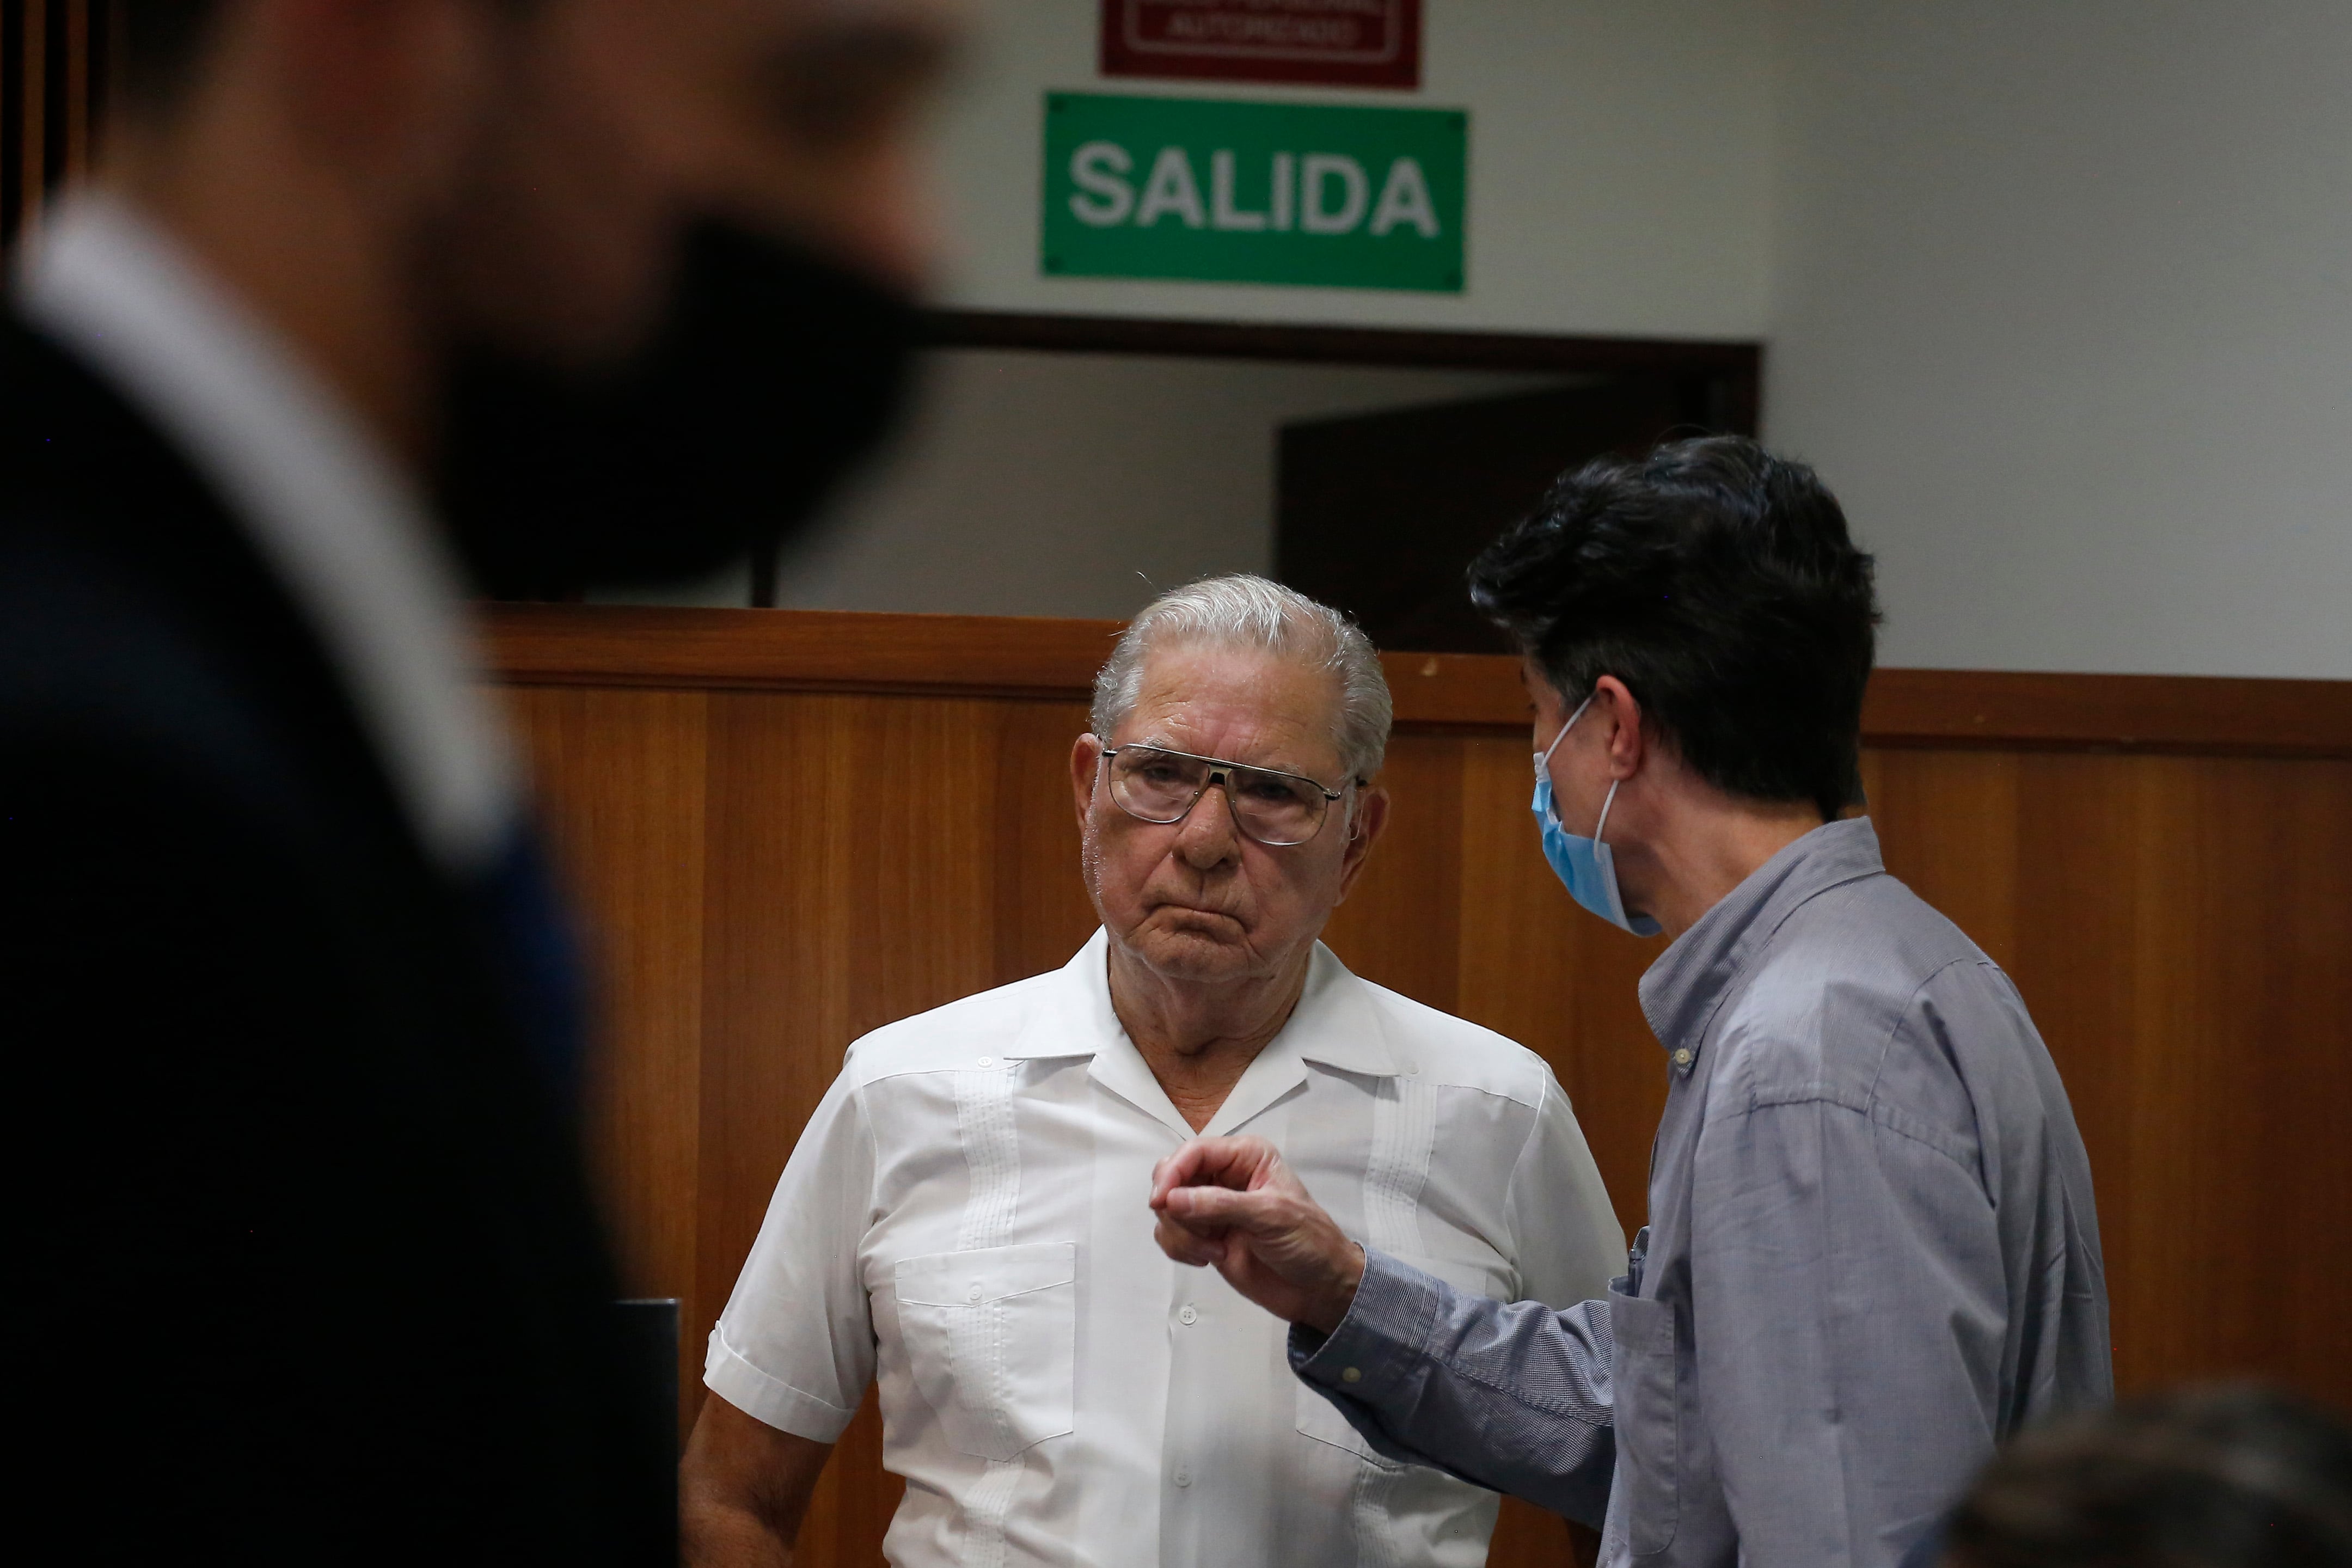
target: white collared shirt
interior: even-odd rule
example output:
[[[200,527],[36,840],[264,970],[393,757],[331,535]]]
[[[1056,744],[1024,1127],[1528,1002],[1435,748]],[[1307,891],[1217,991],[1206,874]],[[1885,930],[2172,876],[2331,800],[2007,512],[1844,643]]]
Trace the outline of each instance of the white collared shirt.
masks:
[[[731,1404],[772,1426],[829,1444],[878,1377],[887,1466],[909,1482],[885,1547],[898,1568],[1075,1563],[1106,1567],[1481,1563],[1496,1499],[1435,1471],[1377,1459],[1333,1407],[1289,1372],[1284,1324],[1235,1294],[1214,1271],[1176,1266],[1157,1248],[1147,1203],[1151,1167],[1192,1134],[1118,1023],[1108,992],[1108,938],[1100,931],[1066,967],[898,1023],[860,1039],[800,1140],[708,1352],[706,1383]],[[1543,1060],[1503,1037],[1360,980],[1319,944],[1293,1017],[1246,1070],[1205,1131],[1267,1137],[1349,1235],[1469,1289],[1561,1306],[1601,1296],[1624,1258],[1623,1238],[1568,1102]]]
[[[519,816],[507,740],[479,691],[459,572],[407,478],[308,366],[163,230],[120,200],[96,191],[74,196],[51,214],[20,261],[16,291],[23,316],[88,364],[154,424],[215,489],[322,644],[422,842],[446,870],[462,877],[479,869],[506,844]]]

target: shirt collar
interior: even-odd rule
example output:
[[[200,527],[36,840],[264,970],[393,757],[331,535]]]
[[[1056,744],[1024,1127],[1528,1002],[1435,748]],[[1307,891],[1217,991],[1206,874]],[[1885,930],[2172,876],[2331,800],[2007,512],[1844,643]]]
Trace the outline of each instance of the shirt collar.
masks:
[[[1785,846],[1677,938],[1645,973],[1638,987],[1643,1012],[1659,1041],[1673,1056],[1676,1068],[1686,1071],[1695,1060],[1708,1023],[1730,988],[1786,919],[1810,899],[1844,883],[1885,872],[1874,828],[1866,817],[1827,823]]]
[[[1367,986],[1318,942],[1301,996],[1284,1027],[1250,1065],[1203,1131],[1213,1136],[1234,1131],[1304,1083],[1307,1063],[1370,1078],[1391,1076],[1412,1069],[1399,1060],[1370,1001]],[[1111,1001],[1108,975],[1108,932],[1100,929],[1063,971],[1005,1056],[1024,1059],[1092,1058],[1088,1072],[1103,1086],[1187,1139],[1193,1134],[1119,1023]]]
[[[1303,1060],[1368,1078],[1395,1076],[1407,1069],[1394,1051],[1370,1001],[1369,987],[1318,941],[1313,953],[1307,981],[1297,1005],[1277,1041],[1293,1042]]]
[[[18,304],[28,320],[86,361],[162,428],[217,490],[310,625],[341,679],[422,842],[444,868],[463,876],[484,868],[511,831],[516,814],[512,761],[480,691],[457,569],[406,477],[289,347],[154,225],[120,200],[92,192],[72,198],[51,215],[19,266]]]

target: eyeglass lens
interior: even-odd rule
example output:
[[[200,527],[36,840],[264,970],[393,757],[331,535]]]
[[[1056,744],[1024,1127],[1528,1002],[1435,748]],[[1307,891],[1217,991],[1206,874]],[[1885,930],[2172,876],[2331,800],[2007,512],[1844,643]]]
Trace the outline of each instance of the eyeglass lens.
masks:
[[[1235,765],[1228,769],[1230,806],[1242,831],[1267,846],[1294,846],[1314,837],[1329,805],[1321,789],[1303,778],[1270,771]],[[1122,748],[1109,759],[1109,783],[1115,801],[1129,814],[1154,823],[1171,823],[1185,816],[1208,785],[1212,763],[1177,753],[1131,746]]]

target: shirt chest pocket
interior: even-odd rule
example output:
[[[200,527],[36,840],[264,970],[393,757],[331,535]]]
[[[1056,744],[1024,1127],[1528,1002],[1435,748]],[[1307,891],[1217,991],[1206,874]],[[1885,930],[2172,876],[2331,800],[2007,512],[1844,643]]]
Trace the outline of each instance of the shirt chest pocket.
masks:
[[[911,1374],[919,1392],[937,1414],[945,1438],[961,1452],[992,1460],[1010,1459],[1032,1446],[1073,1430],[1076,1354],[1076,1243],[1024,1244],[935,1254],[901,1260],[894,1267],[898,1318]]]
[[[1610,1322],[1615,1347],[1612,1372],[1616,1458],[1608,1521],[1635,1557],[1665,1552],[1676,1536],[1679,1510],[1679,1353],[1675,1305],[1671,1302],[1626,1294],[1627,1279],[1612,1283],[1609,1299]]]

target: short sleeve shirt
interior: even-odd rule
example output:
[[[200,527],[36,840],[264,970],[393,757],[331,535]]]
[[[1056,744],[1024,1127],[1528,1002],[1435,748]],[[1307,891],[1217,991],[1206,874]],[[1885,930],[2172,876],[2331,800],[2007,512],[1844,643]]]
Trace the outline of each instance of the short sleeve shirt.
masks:
[[[893,1025],[859,1041],[803,1135],[709,1350],[705,1381],[731,1404],[767,1424],[823,1443],[836,1440],[870,1384],[878,1384],[887,1465],[909,1482],[885,1545],[893,1563],[1315,1564],[1483,1563],[1495,1496],[1431,1469],[1380,1458],[1323,1397],[1288,1375],[1284,1324],[1240,1298],[1213,1271],[1175,1265],[1155,1246],[1147,1202],[1151,1167],[1192,1134],[1118,1023],[1108,991],[1107,938],[1099,932],[1067,967]],[[1504,1038],[1360,980],[1318,946],[1300,1003],[1204,1131],[1267,1137],[1349,1235],[1472,1291],[1564,1306],[1603,1291],[1624,1241],[1567,1100],[1542,1059]]]

